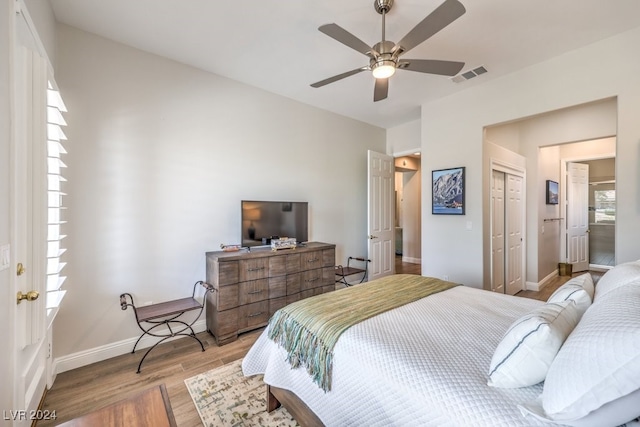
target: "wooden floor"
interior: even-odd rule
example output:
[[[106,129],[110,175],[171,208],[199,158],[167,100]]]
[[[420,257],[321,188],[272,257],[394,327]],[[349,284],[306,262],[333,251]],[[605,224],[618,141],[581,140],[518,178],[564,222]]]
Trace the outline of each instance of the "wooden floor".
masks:
[[[261,330],[241,334],[240,340],[221,347],[217,346],[212,336],[206,332],[197,334],[205,346],[203,353],[196,341],[189,338],[183,338],[160,345],[149,354],[142,367],[140,374],[136,374],[136,368],[145,350],[120,356],[70,371],[59,374],[45,397],[42,410],[56,411],[57,420],[37,422],[37,427],[52,426],[85,414],[136,394],[150,387],[164,383],[166,387],[177,425],[181,427],[202,426],[200,418],[184,383],[185,379],[242,358],[257,338]]]
[[[262,330],[242,334],[238,341],[218,348],[212,336],[206,332],[198,334],[205,346],[206,351],[202,352],[195,340],[184,338],[162,344],[152,351],[143,364],[141,374],[136,374],[137,365],[145,350],[120,356],[70,371],[59,374],[51,390],[45,395],[42,410],[56,411],[57,417],[56,421],[41,421],[37,423],[38,427],[52,426],[85,414],[136,394],[150,387],[165,383],[178,427],[202,426],[201,421],[184,383],[185,379],[243,357]],[[570,277],[562,276],[551,281],[541,292],[525,291],[519,292],[520,296],[544,300],[559,286],[567,281]],[[403,263],[400,259],[400,268],[396,271],[412,274],[420,274],[420,265]],[[600,278],[596,272],[594,279]]]

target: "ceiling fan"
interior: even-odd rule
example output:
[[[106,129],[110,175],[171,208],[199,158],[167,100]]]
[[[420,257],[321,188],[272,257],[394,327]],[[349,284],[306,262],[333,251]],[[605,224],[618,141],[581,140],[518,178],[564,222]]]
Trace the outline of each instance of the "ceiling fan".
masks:
[[[321,32],[351,48],[369,57],[369,65],[354,69],[311,84],[313,88],[318,88],[364,71],[371,71],[376,80],[374,90],[374,102],[387,98],[388,90],[388,80],[395,72],[397,68],[417,72],[452,76],[458,73],[464,66],[463,62],[436,60],[406,59],[399,59],[402,55],[423,42],[447,26],[465,13],[466,9],[458,0],[447,0],[426,17],[397,43],[385,40],[385,15],[393,7],[393,0],[374,0],[374,7],[377,12],[382,15],[382,40],[371,47],[358,38],[335,23],[323,25],[318,28]]]

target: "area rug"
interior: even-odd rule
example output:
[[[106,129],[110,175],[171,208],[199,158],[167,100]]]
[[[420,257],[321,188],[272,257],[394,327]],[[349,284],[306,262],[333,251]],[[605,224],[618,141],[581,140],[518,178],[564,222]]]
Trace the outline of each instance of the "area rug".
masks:
[[[271,413],[266,412],[266,388],[261,375],[246,377],[242,374],[241,367],[242,359],[185,380],[186,385],[204,425],[208,427],[213,426],[247,426],[298,426],[297,423],[285,409],[281,407]]]

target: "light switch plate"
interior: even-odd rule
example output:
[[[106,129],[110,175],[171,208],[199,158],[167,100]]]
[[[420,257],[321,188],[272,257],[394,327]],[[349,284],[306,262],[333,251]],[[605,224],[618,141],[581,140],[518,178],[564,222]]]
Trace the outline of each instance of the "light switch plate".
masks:
[[[7,269],[10,265],[10,246],[9,244],[5,244],[0,247],[0,271]]]

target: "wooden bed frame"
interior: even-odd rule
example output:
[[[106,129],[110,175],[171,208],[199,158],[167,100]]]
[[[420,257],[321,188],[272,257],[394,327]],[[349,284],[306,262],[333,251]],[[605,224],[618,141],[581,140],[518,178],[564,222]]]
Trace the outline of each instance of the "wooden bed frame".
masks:
[[[317,416],[297,395],[290,391],[276,387],[267,384],[267,411],[271,412],[281,406],[284,406],[297,422],[303,427],[324,427],[324,425]]]

